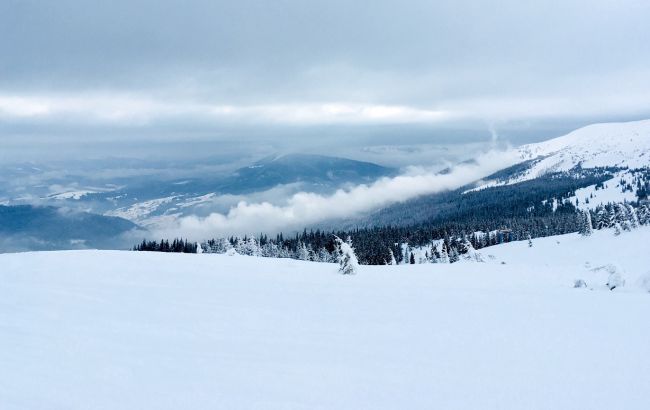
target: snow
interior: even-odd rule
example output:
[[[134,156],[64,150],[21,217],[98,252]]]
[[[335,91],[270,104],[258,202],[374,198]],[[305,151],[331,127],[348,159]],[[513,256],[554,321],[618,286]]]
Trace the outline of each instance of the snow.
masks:
[[[643,227],[614,237],[612,230],[598,231],[586,239],[576,234],[538,239],[506,244],[481,250],[490,262],[360,267],[357,275],[340,275],[336,264],[210,254],[195,255],[104,251],[68,251],[0,255],[0,409],[17,409],[385,409],[576,409],[645,409],[650,398],[650,325],[650,294],[643,281],[650,277],[650,257],[646,250],[650,229]],[[604,286],[613,266],[626,283],[610,292]],[[589,287],[574,289],[576,279],[583,279]]]
[[[514,149],[521,161],[535,160],[531,166],[523,173],[507,181],[486,181],[473,190],[500,185],[508,185],[530,180],[537,178],[551,172],[557,172],[568,171],[579,165],[583,168],[610,167],[617,167],[634,169],[650,166],[650,120],[627,122],[594,124],[576,130],[563,136],[538,143],[524,145]]]
[[[190,198],[184,202],[179,204],[180,209],[181,208],[185,208],[195,206],[204,203],[209,202],[218,196],[217,195],[216,193],[210,193],[204,195]]]
[[[632,173],[627,172],[620,172],[615,174],[615,177],[604,182],[604,188],[596,189],[596,185],[592,185],[584,188],[577,189],[574,196],[570,197],[569,201],[575,205],[578,198],[578,208],[583,210],[588,209],[594,209],[600,205],[605,205],[609,203],[632,202],[637,201],[636,191],[636,187],[633,183]],[[633,191],[622,192],[620,184],[621,180],[632,184]]]
[[[149,215],[157,210],[161,206],[172,202],[178,196],[170,196],[137,203],[127,208],[119,208],[115,210],[107,212],[103,215],[119,217],[129,220],[135,223],[144,221]]]
[[[49,195],[48,198],[55,199],[71,199],[78,200],[87,195],[104,191],[90,190],[78,190],[76,191],[70,191]]]
[[[594,124],[581,128],[563,136],[539,143],[525,145],[519,148],[524,159],[531,159],[543,156],[550,156],[540,162],[536,168],[542,170],[546,168],[565,172],[581,162],[583,168],[605,167],[610,166],[637,168],[648,166],[650,162],[650,120],[643,120],[620,123],[610,123]]]

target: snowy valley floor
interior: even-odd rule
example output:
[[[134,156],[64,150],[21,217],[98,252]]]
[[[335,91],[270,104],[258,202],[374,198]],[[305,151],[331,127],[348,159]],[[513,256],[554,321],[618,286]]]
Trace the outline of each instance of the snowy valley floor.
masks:
[[[361,268],[355,277],[337,275],[335,265],[223,255],[191,255],[100,251],[44,252],[0,255],[0,409],[557,409],[647,409],[650,402],[650,247],[650,229],[643,228],[614,237],[611,231],[597,232],[589,239],[573,235],[534,240],[532,249],[523,241],[482,250],[489,262]],[[604,285],[613,270],[620,273],[626,284],[610,292]],[[593,289],[573,289],[573,282],[580,277]]]

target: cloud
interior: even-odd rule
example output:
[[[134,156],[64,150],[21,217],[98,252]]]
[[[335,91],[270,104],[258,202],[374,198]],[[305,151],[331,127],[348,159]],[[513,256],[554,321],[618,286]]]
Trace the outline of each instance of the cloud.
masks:
[[[281,231],[288,232],[319,222],[331,219],[351,217],[398,202],[402,202],[419,196],[454,189],[477,180],[516,162],[517,158],[513,150],[491,151],[478,157],[475,162],[458,165],[447,173],[435,173],[431,172],[417,173],[412,168],[409,173],[392,178],[383,178],[370,185],[359,185],[349,189],[340,189],[330,196],[304,192],[294,194],[282,206],[267,202],[251,203],[242,201],[225,213],[213,213],[206,217],[189,216],[171,220],[166,220],[164,225],[151,229],[154,237],[172,237],[177,236],[188,237],[196,240],[229,235],[240,235],[263,232],[270,234]]]
[[[398,124],[406,128],[392,131],[400,144],[422,143],[407,125],[429,126],[431,144],[436,142],[443,126],[485,131],[485,122],[494,122],[501,138],[508,138],[509,121],[529,121],[543,132],[543,123],[562,122],[562,131],[591,122],[650,116],[650,44],[647,40],[650,3],[636,0],[572,0],[543,2],[499,1],[499,6],[474,0],[415,0],[405,3],[394,0],[358,1],[329,0],[268,2],[205,0],[169,1],[163,6],[152,0],[118,0],[92,5],[80,0],[48,1],[0,1],[0,56],[0,142],[3,147],[29,137],[21,149],[51,150],[38,142],[68,138],[88,144],[102,138],[154,141],[164,137],[181,141],[200,138],[239,143],[243,133],[272,144],[297,127],[331,127],[300,130],[300,140],[314,143],[355,139],[357,126]]]
[[[452,117],[452,113],[427,109],[396,105],[338,102],[248,105],[212,104],[189,101],[169,101],[144,96],[114,93],[96,94],[81,93],[69,95],[0,95],[0,116],[7,120],[16,119],[56,119],[81,123],[95,122],[116,124],[143,125],[156,121],[179,117],[186,119],[196,117],[216,121],[276,123],[281,124],[328,124],[403,123],[438,122]]]

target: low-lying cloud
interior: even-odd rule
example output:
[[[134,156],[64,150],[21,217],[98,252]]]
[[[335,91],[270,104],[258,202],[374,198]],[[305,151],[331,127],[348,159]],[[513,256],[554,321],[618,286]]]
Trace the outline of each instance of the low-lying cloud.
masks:
[[[267,233],[288,232],[301,229],[306,226],[328,220],[352,217],[399,202],[405,201],[423,195],[454,189],[473,182],[516,162],[517,156],[513,150],[491,151],[480,156],[475,161],[455,166],[447,173],[424,172],[415,174],[413,170],[406,174],[391,178],[383,178],[369,185],[359,185],[349,189],[341,189],[330,195],[326,195],[304,192],[294,194],[283,204],[279,205],[268,202],[251,203],[242,201],[225,213],[213,213],[206,217],[189,216],[165,222],[165,225],[152,229],[154,237],[169,237],[180,236],[198,240],[222,236]]]

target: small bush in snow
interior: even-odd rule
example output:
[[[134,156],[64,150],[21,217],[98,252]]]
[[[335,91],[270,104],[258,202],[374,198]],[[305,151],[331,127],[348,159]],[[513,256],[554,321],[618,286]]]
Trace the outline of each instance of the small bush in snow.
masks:
[[[585,281],[581,279],[577,279],[576,281],[575,279],[574,286],[572,287],[577,288],[586,288],[587,286],[586,282]]]
[[[610,272],[608,279],[607,284],[606,284],[610,290],[613,290],[618,287],[622,287],[625,283],[625,281],[622,276],[619,270],[615,269],[614,270]]]

